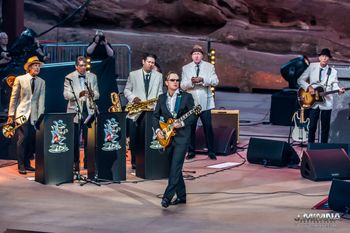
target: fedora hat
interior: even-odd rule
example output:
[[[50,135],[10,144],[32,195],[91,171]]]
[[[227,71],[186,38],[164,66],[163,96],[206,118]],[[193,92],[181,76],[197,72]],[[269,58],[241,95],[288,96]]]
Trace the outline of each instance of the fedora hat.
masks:
[[[33,64],[40,64],[40,66],[45,63],[41,62],[37,56],[33,56],[29,58],[28,58],[27,62],[24,65],[24,69],[27,73],[29,70],[29,66],[31,66]]]
[[[320,53],[319,52],[318,56],[324,55],[330,57],[328,58],[332,58],[330,50],[327,48],[323,48],[325,49],[322,49]]]
[[[204,54],[202,47],[203,46],[198,45],[194,45],[192,49],[191,54],[193,54],[195,52],[199,52],[203,54]]]

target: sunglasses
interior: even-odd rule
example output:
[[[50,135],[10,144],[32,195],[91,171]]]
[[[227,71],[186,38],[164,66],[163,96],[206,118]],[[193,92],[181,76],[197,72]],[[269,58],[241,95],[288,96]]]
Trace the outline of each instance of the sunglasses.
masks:
[[[175,82],[180,82],[180,80],[178,79],[170,79],[166,81]]]

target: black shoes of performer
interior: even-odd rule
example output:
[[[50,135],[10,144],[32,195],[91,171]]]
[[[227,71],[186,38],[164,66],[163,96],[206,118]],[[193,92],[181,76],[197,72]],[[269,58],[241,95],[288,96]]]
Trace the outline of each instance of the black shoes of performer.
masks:
[[[164,208],[165,208],[169,207],[170,203],[169,199],[165,198],[163,198],[161,202],[161,206]]]
[[[77,172],[80,171],[80,163],[78,162],[74,162],[73,169],[73,170]]]
[[[186,199],[184,199],[176,198],[175,200],[171,202],[171,205],[186,204]]]
[[[30,166],[26,166],[25,169],[25,170],[30,171],[35,171],[35,168],[34,168],[29,165]]]
[[[186,155],[186,160],[189,160],[195,158],[195,156],[196,156],[194,152],[188,152],[187,157]]]
[[[18,173],[22,175],[26,175],[27,174],[26,170],[22,169],[20,169],[19,168]]]
[[[211,160],[217,160],[215,153],[209,153],[208,156]]]

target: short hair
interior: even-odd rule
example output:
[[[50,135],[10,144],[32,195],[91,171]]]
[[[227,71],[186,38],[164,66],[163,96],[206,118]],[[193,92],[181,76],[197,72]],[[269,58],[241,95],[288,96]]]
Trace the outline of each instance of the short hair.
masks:
[[[157,56],[154,54],[148,53],[146,53],[144,54],[142,59],[145,60],[149,57],[151,57],[155,59],[156,60],[157,60]]]
[[[86,61],[86,57],[82,56],[79,56],[76,58],[75,65],[78,66],[80,61],[83,61],[84,63],[88,62]]]
[[[0,38],[2,39],[6,37],[7,39],[8,37],[8,36],[6,32],[0,32]]]
[[[165,81],[167,81],[170,75],[173,74],[177,75],[178,76],[180,81],[181,81],[181,77],[174,71],[170,71],[166,74],[165,79]]]

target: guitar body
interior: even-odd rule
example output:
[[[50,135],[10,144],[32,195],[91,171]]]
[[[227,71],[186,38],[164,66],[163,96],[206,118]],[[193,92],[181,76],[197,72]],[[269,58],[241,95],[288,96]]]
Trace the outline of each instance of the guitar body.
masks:
[[[174,123],[174,119],[168,119],[168,121],[166,122],[159,122],[160,128],[163,132],[165,136],[165,138],[163,139],[158,139],[159,143],[163,148],[167,147],[170,143],[173,136],[175,136],[174,126],[173,128],[172,124]]]
[[[175,121],[179,121],[179,122],[183,121],[192,114],[194,114],[194,113],[198,115],[201,111],[201,107],[199,104],[192,109],[186,113],[178,119],[173,119],[171,118],[166,121],[168,122],[164,122],[160,121],[159,123],[159,126],[162,131],[164,135],[164,139],[161,139],[157,137],[157,139],[160,145],[164,148],[166,148],[171,142],[173,136],[175,136],[175,129],[173,125]]]
[[[308,141],[308,133],[310,121],[310,120],[308,117],[304,122],[303,117],[304,116],[299,116],[298,112],[295,112],[295,114],[293,116],[294,127],[292,131],[292,138],[293,140],[298,142],[307,143]],[[302,112],[301,114],[303,114]]]
[[[309,108],[313,106],[316,102],[324,102],[324,98],[322,94],[324,93],[324,88],[320,86],[315,88],[315,93],[313,94],[309,93],[311,92],[306,91],[302,88],[301,87],[298,91],[298,98],[300,106],[304,108]]]

